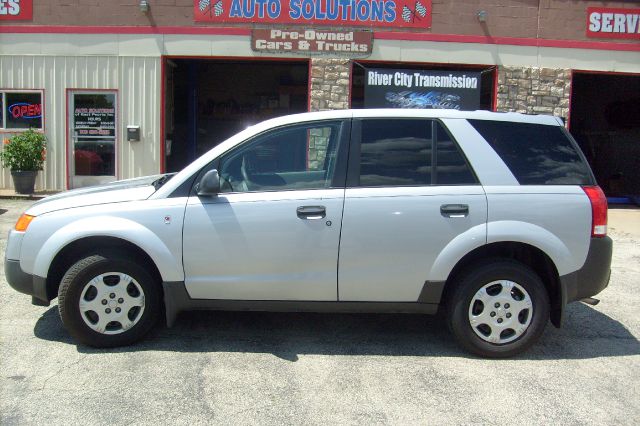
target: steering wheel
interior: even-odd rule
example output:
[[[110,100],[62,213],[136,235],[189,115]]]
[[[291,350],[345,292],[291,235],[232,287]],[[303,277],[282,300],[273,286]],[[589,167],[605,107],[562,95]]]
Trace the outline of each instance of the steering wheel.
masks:
[[[229,186],[230,192],[234,192],[234,190],[233,185],[232,185],[230,180],[227,176],[221,175],[220,174],[220,178],[225,182],[223,183]],[[227,191],[223,191],[221,192],[225,192]],[[224,185],[223,186],[224,188]]]

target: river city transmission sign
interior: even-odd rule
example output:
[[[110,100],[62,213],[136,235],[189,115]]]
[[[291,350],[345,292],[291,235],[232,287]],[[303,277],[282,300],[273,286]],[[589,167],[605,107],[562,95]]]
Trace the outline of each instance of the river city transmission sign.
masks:
[[[420,28],[430,28],[432,17],[431,0],[194,0],[194,20],[198,22],[264,24],[290,24],[341,27],[366,26],[371,27]]]

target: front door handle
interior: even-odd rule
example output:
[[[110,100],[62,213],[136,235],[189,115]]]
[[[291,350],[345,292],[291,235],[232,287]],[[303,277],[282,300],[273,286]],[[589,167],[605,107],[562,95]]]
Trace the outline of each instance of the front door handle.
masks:
[[[324,218],[326,215],[326,208],[323,206],[301,206],[297,208],[297,214],[298,218],[308,220],[315,220]]]
[[[440,210],[442,216],[452,218],[462,218],[468,216],[469,212],[469,206],[465,204],[447,204],[445,205],[441,205]]]

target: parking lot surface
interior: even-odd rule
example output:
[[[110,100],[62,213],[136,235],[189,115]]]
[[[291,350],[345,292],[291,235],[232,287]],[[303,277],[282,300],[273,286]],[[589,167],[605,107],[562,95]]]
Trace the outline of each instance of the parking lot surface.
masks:
[[[640,424],[640,230],[640,209],[610,210],[610,234],[614,240],[613,270],[609,287],[597,297],[603,301],[595,307],[576,302],[568,307],[565,325],[559,330],[549,324],[541,341],[524,355],[508,360],[484,360],[466,354],[456,345],[440,318],[410,315],[195,312],[181,314],[174,328],[158,327],[146,340],[132,347],[100,350],[77,345],[62,327],[55,300],[50,307],[31,306],[30,298],[9,288],[0,266],[0,424],[208,424],[520,424]],[[0,252],[4,256],[7,233],[21,212],[31,204],[27,201],[0,200]]]

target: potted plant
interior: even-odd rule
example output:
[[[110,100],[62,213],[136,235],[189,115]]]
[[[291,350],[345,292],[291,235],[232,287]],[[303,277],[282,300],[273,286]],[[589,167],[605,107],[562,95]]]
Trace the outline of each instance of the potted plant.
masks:
[[[16,193],[23,194],[33,194],[37,172],[43,169],[43,165],[45,160],[46,146],[46,136],[43,134],[30,129],[26,131],[4,140],[4,146],[2,152],[0,152],[0,160],[3,167],[10,169]]]

